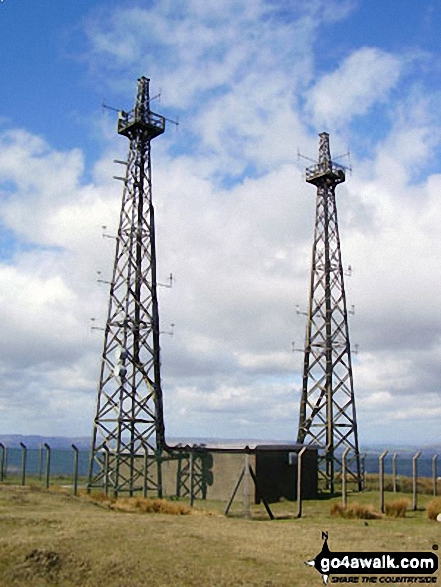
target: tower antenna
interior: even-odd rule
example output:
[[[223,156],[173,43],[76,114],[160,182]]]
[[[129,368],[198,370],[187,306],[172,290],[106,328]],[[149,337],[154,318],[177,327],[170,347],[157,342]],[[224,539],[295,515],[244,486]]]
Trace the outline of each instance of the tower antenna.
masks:
[[[324,452],[319,474],[325,479],[327,488],[334,492],[336,470],[342,469],[342,451],[348,447],[350,451],[346,464],[348,474],[361,491],[361,475],[353,381],[346,300],[335,197],[335,187],[345,181],[345,168],[331,160],[328,132],[319,134],[319,158],[317,163],[306,169],[306,181],[317,187],[315,227],[312,260],[309,303],[306,333],[302,392],[297,442],[318,445]]]
[[[160,453],[165,444],[165,435],[160,367],[159,320],[157,289],[154,210],[152,198],[151,163],[151,141],[165,131],[165,118],[150,109],[149,78],[141,77],[138,81],[134,109],[129,112],[119,111],[117,132],[130,142],[125,174],[119,226],[117,235],[113,274],[110,284],[109,306],[105,330],[89,471],[88,487],[111,487],[115,495],[126,492],[131,495],[138,490],[148,486],[161,494],[159,468],[156,476],[144,464],[145,455],[152,452]],[[157,467],[161,467],[161,458],[157,458]]]

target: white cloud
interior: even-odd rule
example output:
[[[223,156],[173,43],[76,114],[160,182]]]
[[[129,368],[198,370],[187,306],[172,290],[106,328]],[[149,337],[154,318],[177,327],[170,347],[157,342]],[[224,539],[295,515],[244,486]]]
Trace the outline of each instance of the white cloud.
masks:
[[[434,293],[439,287],[441,175],[427,175],[423,163],[440,141],[429,98],[417,93],[403,74],[404,59],[374,47],[354,48],[347,58],[319,76],[314,63],[315,39],[319,25],[347,16],[352,3],[316,1],[298,4],[291,14],[282,11],[283,5],[262,0],[221,2],[154,2],[147,8],[109,9],[89,27],[90,60],[112,87],[133,99],[135,77],[144,72],[164,91],[158,110],[185,113],[178,133],[168,132],[153,143],[153,196],[156,208],[159,281],[172,271],[176,280],[172,290],[160,289],[161,328],[176,322],[176,336],[162,336],[162,367],[167,434],[173,436],[222,435],[292,439],[296,436],[303,356],[290,350],[293,339],[298,349],[304,340],[304,319],[295,312],[296,305],[306,308],[314,218],[315,188],[305,183],[295,157],[297,148],[314,157],[318,139],[310,133],[303,103],[317,125],[352,123],[366,116],[374,104],[383,103],[392,114],[381,138],[371,136],[372,148],[353,161],[354,173],[337,192],[344,263],[353,265],[353,278],[347,280],[348,303],[357,306],[351,322],[351,340],[361,346],[353,370],[362,438],[376,439],[376,425],[411,420],[419,405],[421,419],[435,409],[439,398],[441,318]],[[95,283],[97,269],[110,279],[114,241],[101,239],[101,225],[114,234],[118,218],[122,186],[110,184],[111,160],[125,157],[109,139],[107,126],[103,132],[109,146],[92,171],[80,150],[59,151],[29,132],[14,130],[0,134],[0,214],[3,225],[16,236],[12,253],[0,265],[0,371],[5,382],[0,399],[11,433],[19,419],[32,423],[34,432],[88,434],[91,427],[102,343],[100,332],[88,330],[90,316],[103,326],[108,289]],[[345,147],[344,140],[357,137],[346,130],[330,136],[334,153]],[[398,83],[405,85],[403,94],[393,93]]]
[[[325,75],[315,83],[309,93],[308,100],[308,108],[316,127],[338,128],[357,116],[365,114],[374,103],[386,100],[391,89],[395,87],[400,77],[403,66],[402,60],[398,57],[374,47],[363,47],[350,54],[336,70]]]
[[[268,353],[240,353],[237,358],[239,366],[247,370],[251,370],[255,372],[269,372],[271,373],[277,371],[279,372],[284,370],[288,372],[292,372],[292,357],[286,352],[272,352]]]
[[[90,51],[87,57],[99,82],[107,85],[109,76],[101,78],[102,74],[116,68],[119,73],[118,88],[133,91],[133,80],[144,70],[162,90],[162,103],[175,115],[180,114],[181,132],[203,138],[198,146],[203,158],[211,163],[211,170],[220,177],[241,175],[251,165],[263,170],[278,164],[280,160],[291,161],[295,159],[297,147],[312,146],[297,109],[298,93],[304,90],[313,77],[313,41],[321,25],[343,19],[353,7],[353,2],[316,0],[290,7],[288,12],[283,4],[259,0],[239,1],[220,5],[213,2],[154,3],[148,8],[128,8],[114,10],[104,17],[89,22],[87,31]],[[110,76],[112,87],[116,87],[115,76]]]
[[[178,385],[170,391],[169,401],[179,408],[170,409],[166,403],[166,416],[172,428],[176,429],[177,419],[184,420],[190,431],[196,426],[201,435],[213,437],[217,436],[234,438],[240,437],[242,432],[242,438],[289,439],[293,433],[297,412],[294,405],[299,396],[294,394],[290,385],[270,380],[255,379],[242,384],[240,380],[233,377],[224,377],[223,382],[216,383],[212,389],[202,389],[196,386],[188,387]]]

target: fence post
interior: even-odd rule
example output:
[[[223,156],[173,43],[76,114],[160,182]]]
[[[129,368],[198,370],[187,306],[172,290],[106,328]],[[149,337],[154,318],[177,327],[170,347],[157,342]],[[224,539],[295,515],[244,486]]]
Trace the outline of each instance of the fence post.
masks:
[[[77,496],[78,492],[78,453],[79,451],[77,447],[73,444],[71,444],[72,448],[74,452],[74,456],[73,475],[73,488],[74,496]]]
[[[178,452],[177,457],[177,467],[176,488],[176,497],[179,498],[181,497],[181,492],[182,470],[182,460],[183,460],[181,452]]]
[[[5,445],[5,453],[4,470],[4,478],[5,480],[7,476],[8,460],[8,450],[9,450],[7,445]]]
[[[149,465],[148,460],[148,446],[147,443],[144,447],[144,468],[143,489],[143,498],[147,498],[148,486],[148,469]]]
[[[158,488],[157,493],[158,498],[161,499],[163,498],[163,489],[162,466],[163,461],[162,454],[162,449],[157,449],[156,452],[157,477],[157,484]]]
[[[366,484],[366,470],[365,463],[366,455],[364,452],[361,456],[361,460],[362,480],[362,487],[364,491]]]
[[[44,443],[44,447],[46,448],[46,489],[48,489],[50,484],[50,463],[51,451],[50,446],[46,443]]]
[[[22,448],[22,479],[21,483],[24,487],[26,480],[26,467],[27,451],[27,447],[21,442],[20,441],[20,445]]]
[[[388,453],[387,449],[381,453],[381,454],[379,458],[379,480],[380,502],[380,509],[381,513],[384,513],[385,509],[384,498],[384,459]]]
[[[108,495],[108,484],[109,462],[109,450],[106,444],[103,444],[103,448],[104,452],[103,457],[104,480],[103,478],[104,490],[105,494]]]
[[[347,505],[347,487],[346,464],[346,459],[350,449],[348,446],[343,453],[342,456],[342,505],[345,509]]]
[[[251,495],[250,472],[250,457],[248,452],[246,452],[245,455],[244,476],[243,479],[243,516],[246,518],[250,518],[251,514]]]
[[[193,450],[190,450],[190,460],[189,464],[190,470],[190,478],[189,482],[190,486],[190,506],[193,507],[194,503],[194,454]]]
[[[436,498],[437,494],[437,462],[438,454],[435,454],[432,459],[432,467],[433,487],[433,494]]]
[[[43,461],[43,446],[44,445],[40,444],[39,451],[39,471],[38,475],[39,477],[39,481],[43,480],[42,479]]]
[[[413,510],[416,511],[417,509],[417,491],[418,471],[418,464],[417,462],[418,458],[422,455],[421,450],[414,455],[414,456],[412,460],[413,484]]]
[[[394,453],[392,457],[392,474],[393,492],[396,493],[397,491],[397,453]]]
[[[302,490],[303,492],[302,479],[303,465],[302,463],[303,459],[303,455],[307,448],[308,447],[304,447],[298,452],[297,463],[297,517],[300,518],[302,517],[302,509],[303,501]]]
[[[4,473],[5,453],[5,447],[3,443],[0,443],[1,454],[0,459],[0,482],[3,482],[4,478]]]

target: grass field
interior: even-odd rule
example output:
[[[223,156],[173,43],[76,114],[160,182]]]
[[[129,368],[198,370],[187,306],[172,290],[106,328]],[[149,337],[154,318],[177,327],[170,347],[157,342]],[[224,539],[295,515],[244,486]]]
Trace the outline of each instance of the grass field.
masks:
[[[0,485],[0,586],[41,587],[45,586],[120,587],[254,586],[269,587],[323,585],[319,572],[303,564],[322,549],[321,531],[328,531],[331,551],[357,550],[364,551],[431,551],[433,546],[441,542],[441,524],[427,519],[426,511],[408,512],[405,518],[387,518],[366,521],[335,518],[330,515],[331,504],[341,502],[339,498],[304,502],[304,517],[296,519],[296,503],[284,502],[271,506],[278,519],[269,521],[262,506],[253,506],[253,520],[241,519],[241,504],[235,505],[229,518],[222,515],[224,503],[199,503],[191,515],[146,514],[112,510],[104,504],[98,505],[82,497],[77,498],[54,489],[48,492],[35,487]],[[378,504],[378,493],[370,492],[350,496],[349,502]],[[422,508],[430,501],[430,496],[421,496],[418,503]],[[391,501],[402,496],[388,494],[385,501]]]

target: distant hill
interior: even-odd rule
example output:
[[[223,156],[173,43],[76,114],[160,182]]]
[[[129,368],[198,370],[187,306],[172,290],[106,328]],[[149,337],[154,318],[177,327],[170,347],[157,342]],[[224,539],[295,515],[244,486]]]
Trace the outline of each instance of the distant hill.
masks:
[[[15,448],[20,446],[20,442],[23,442],[27,448],[32,449],[38,448],[46,442],[52,449],[70,449],[73,443],[80,450],[90,449],[91,437],[56,437],[33,435],[19,435],[11,434],[9,435],[0,435],[0,442],[9,447],[10,448]]]
[[[6,434],[0,435],[0,442],[11,448],[19,447],[21,441],[28,449],[35,449],[46,443],[53,449],[70,449],[73,443],[81,450],[89,450],[91,443],[91,437],[67,437],[31,435]],[[257,445],[266,444],[293,444],[293,441],[277,441],[265,439],[223,439],[207,437],[201,438],[182,437],[180,438],[168,438],[167,441],[170,446],[179,445],[205,445],[209,447],[241,448],[247,446],[253,447]]]
[[[70,449],[73,443],[81,450],[89,450],[91,443],[91,436],[73,437],[45,436],[36,435],[0,434],[0,442],[11,448],[15,448],[20,446],[20,442],[23,442],[27,448],[35,449],[46,443],[53,449]],[[267,445],[271,444],[282,445],[296,444],[291,440],[247,439],[222,439],[214,437],[202,437],[198,438],[187,437],[173,438],[167,438],[168,445],[172,446],[180,444],[185,446],[202,445],[213,448],[242,448],[246,446],[253,447],[257,445]],[[414,453],[419,449],[426,455],[441,454],[441,444],[427,446],[372,445],[362,447],[360,452],[371,455],[378,454],[387,448],[390,457],[394,452],[401,453]]]

